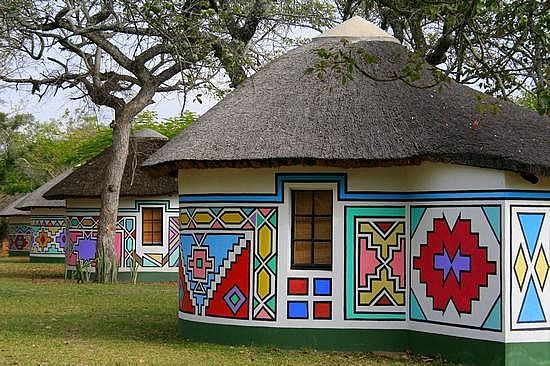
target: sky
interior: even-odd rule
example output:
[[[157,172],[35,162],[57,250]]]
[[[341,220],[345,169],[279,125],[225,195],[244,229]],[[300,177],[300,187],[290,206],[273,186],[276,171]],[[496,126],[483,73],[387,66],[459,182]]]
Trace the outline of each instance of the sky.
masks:
[[[90,102],[83,100],[71,100],[75,95],[68,90],[66,91],[60,90],[56,96],[51,95],[43,97],[41,101],[36,95],[31,95],[29,86],[19,86],[18,91],[12,86],[8,86],[8,88],[0,89],[0,112],[11,113],[15,112],[32,114],[36,120],[45,121],[58,118],[62,116],[66,110],[73,111],[79,108],[83,109],[87,109],[97,116],[99,122],[104,123],[110,123],[114,116],[112,110],[104,107],[98,111],[96,107]],[[146,108],[147,111],[156,111],[159,118],[165,118],[179,115],[182,111],[182,102],[176,93],[158,93],[154,99],[155,103]],[[203,93],[201,98],[202,104],[196,101],[193,94],[189,93],[186,103],[185,110],[193,112],[200,116],[216,104],[219,100],[209,97]],[[290,31],[291,36],[298,38],[312,38],[320,33],[311,29],[301,28]]]
[[[0,92],[0,112],[9,113],[16,111],[23,113],[29,113],[35,116],[38,121],[46,121],[61,117],[66,109],[73,111],[79,108],[85,108],[92,105],[82,100],[71,100],[72,93],[65,91],[61,91],[56,95],[45,96],[41,101],[36,95],[31,95],[28,88],[20,87],[18,91],[14,88],[2,89]],[[171,94],[154,96],[155,103],[146,109],[156,111],[160,118],[165,118],[179,115],[182,109],[182,102],[176,93]],[[209,109],[217,103],[217,100],[205,97],[201,97],[202,103],[194,102],[194,96],[188,96],[185,110],[194,112],[198,115],[202,115]],[[107,108],[103,108],[99,113],[95,112],[101,122],[108,123],[114,118],[111,110]]]

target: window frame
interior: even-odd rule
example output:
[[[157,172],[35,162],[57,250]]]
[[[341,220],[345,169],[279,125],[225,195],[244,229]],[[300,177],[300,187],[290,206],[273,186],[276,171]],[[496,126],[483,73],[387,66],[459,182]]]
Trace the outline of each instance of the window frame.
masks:
[[[141,214],[141,223],[142,225],[141,230],[142,240],[141,245],[148,247],[159,247],[164,245],[164,211],[162,207],[142,207]],[[145,242],[145,210],[151,210],[151,239],[154,239],[155,227],[154,223],[158,221],[160,224],[160,242]],[[155,210],[160,211],[160,220],[155,220],[153,214]]]
[[[334,213],[335,209],[334,204],[334,193],[332,189],[323,189],[319,188],[315,189],[309,188],[290,188],[290,195],[291,202],[290,223],[291,238],[290,249],[290,270],[311,270],[332,271],[333,263],[334,233]],[[307,242],[309,240],[297,239],[295,237],[295,233],[296,217],[307,217],[311,219],[311,237],[309,241],[311,245],[310,264],[295,264],[295,245],[297,241]],[[330,232],[328,241],[330,246],[330,264],[315,264],[315,242],[327,242],[327,240],[315,240],[315,218],[330,218]],[[312,209],[311,214],[296,214],[296,204],[295,193],[296,191],[307,192],[312,192]],[[331,196],[331,213],[315,215],[315,193],[320,191],[330,192]]]

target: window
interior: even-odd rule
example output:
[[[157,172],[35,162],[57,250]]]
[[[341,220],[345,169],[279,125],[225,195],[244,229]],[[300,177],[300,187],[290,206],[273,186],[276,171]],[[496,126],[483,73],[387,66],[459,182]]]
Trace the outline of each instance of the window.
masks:
[[[162,245],[162,234],[163,230],[162,225],[162,208],[143,208],[142,213],[142,235],[143,245]]]
[[[292,269],[332,269],[332,244],[333,196],[332,191],[322,190],[313,191],[309,190],[292,190]]]

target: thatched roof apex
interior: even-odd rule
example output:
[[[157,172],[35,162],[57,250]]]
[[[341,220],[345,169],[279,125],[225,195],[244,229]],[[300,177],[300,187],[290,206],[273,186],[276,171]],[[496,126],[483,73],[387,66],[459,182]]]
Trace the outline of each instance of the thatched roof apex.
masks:
[[[21,201],[27,197],[30,193],[26,194],[23,194],[15,196],[7,196],[10,198],[3,198],[3,204],[9,201],[10,203],[5,206],[0,211],[0,217],[21,216],[30,216],[30,211],[25,211],[17,209],[16,207]]]
[[[404,47],[390,40],[370,40],[371,33],[365,31],[365,40],[358,40],[360,33],[354,31],[351,42],[343,43],[338,37],[347,35],[343,30],[334,37],[325,37],[330,31],[308,44],[293,50],[265,66],[148,159],[143,166],[158,174],[188,168],[235,167],[274,167],[288,165],[323,165],[341,167],[359,167],[418,164],[424,160],[507,170],[550,177],[550,119],[508,102],[494,98],[452,81],[436,83],[430,65],[424,65],[419,79],[412,84],[403,78],[403,67],[407,64],[408,52]],[[316,48],[361,48],[369,54],[376,56],[377,62],[361,65],[369,76],[357,73],[347,85],[341,85],[341,74],[328,72],[322,80],[304,71],[319,60]]]
[[[328,30],[315,38],[335,38],[340,39],[345,38],[354,41],[385,41],[399,43],[399,41],[394,37],[381,29],[372,23],[358,16],[356,16]]]
[[[167,139],[164,135],[147,131],[136,134],[130,138],[129,152],[124,171],[120,194],[122,196],[157,196],[178,193],[177,178],[168,176],[154,177],[147,174],[141,167],[142,162],[166,143]],[[76,168],[71,174],[50,189],[44,196],[50,199],[83,198],[96,198],[101,196],[106,168],[111,158],[112,150],[110,147],[80,167]]]
[[[155,139],[166,140],[170,140],[166,136],[156,131],[149,128],[144,128],[133,133],[132,136],[134,138]]]
[[[49,200],[43,197],[44,193],[45,193],[52,187],[62,180],[70,174],[72,170],[69,170],[61,174],[60,174],[44,184],[37,189],[30,193],[22,200],[15,207],[20,210],[30,210],[33,208],[65,208],[65,200]]]

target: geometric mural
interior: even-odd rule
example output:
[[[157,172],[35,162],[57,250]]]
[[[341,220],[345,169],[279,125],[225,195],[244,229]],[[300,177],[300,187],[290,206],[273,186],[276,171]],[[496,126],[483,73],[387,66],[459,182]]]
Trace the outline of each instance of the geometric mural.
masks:
[[[8,229],[9,251],[12,252],[19,252],[17,251],[27,252],[30,250],[32,239],[32,227],[28,224],[9,224]]]
[[[346,319],[374,319],[401,320],[405,319],[405,304],[406,289],[405,266],[406,233],[405,228],[405,207],[345,207],[346,237],[346,266],[345,270],[346,278]]]
[[[474,206],[446,207],[412,206],[410,218],[411,222],[411,284],[409,313],[411,320],[498,331],[502,330],[501,317],[501,285],[500,276],[501,240],[500,236],[501,226],[500,206]]]
[[[115,244],[118,268],[132,269],[135,260],[139,267],[154,268],[171,267],[175,268],[178,264],[179,230],[179,221],[177,216],[168,216],[169,225],[168,230],[168,248],[161,253],[152,251],[149,247],[143,247],[140,255],[136,249],[137,235],[136,216],[118,216],[115,234]],[[85,216],[73,214],[69,214],[68,219],[69,225],[71,253],[68,259],[69,266],[75,266],[77,257],[84,261],[94,260],[95,256],[97,232],[97,227],[99,220],[99,216]]]
[[[332,305],[333,301],[329,301],[325,296],[332,296],[332,278],[311,278],[312,288],[310,292],[310,278],[306,277],[289,277],[287,280],[287,319],[332,320]],[[311,296],[319,297],[310,301]]]
[[[272,321],[276,319],[276,284],[277,250],[276,246],[277,212],[276,208],[242,208],[236,207],[224,208],[214,207],[190,208],[180,208],[181,237],[180,296],[180,311],[205,316]]]
[[[67,262],[68,266],[75,266],[77,261],[86,262],[95,260],[96,252],[97,227],[99,220],[99,216],[68,216],[69,230],[68,254]],[[131,258],[135,245],[135,217],[118,217],[115,235],[115,246],[118,266],[120,267],[123,260],[131,264]],[[94,261],[90,265],[95,266]]]
[[[550,287],[548,279],[550,268],[550,207],[511,206],[511,213],[511,298],[511,321],[513,330],[550,329]]]
[[[50,216],[42,217],[32,216],[31,223],[33,234],[32,246],[30,251],[31,255],[40,254],[63,255],[66,241],[65,217],[61,216]]]

